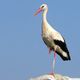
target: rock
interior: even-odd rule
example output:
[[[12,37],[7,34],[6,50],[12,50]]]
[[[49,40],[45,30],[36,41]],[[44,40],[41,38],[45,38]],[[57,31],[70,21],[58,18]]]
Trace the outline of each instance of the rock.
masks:
[[[68,77],[57,74],[53,75],[44,75],[30,79],[31,80],[72,80]]]

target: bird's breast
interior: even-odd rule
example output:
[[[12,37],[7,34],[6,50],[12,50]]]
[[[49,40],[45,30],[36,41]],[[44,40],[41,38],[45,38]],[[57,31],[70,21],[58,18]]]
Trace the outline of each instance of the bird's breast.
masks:
[[[55,45],[53,40],[49,34],[46,33],[42,35],[42,38],[45,44],[49,47],[53,47],[53,49]]]
[[[53,30],[48,23],[44,22],[43,21],[42,28],[42,38],[45,44],[49,47],[54,47],[55,46],[54,41],[54,37]]]

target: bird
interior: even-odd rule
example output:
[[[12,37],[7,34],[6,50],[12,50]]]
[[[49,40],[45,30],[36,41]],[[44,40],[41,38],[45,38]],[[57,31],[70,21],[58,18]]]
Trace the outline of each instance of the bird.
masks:
[[[41,12],[42,12],[42,35],[41,33],[42,37],[42,38],[44,42],[48,48],[49,49],[49,53],[51,53],[51,51],[54,51],[54,56],[53,67],[55,65],[56,55],[57,54],[60,56],[63,61],[67,61],[71,60],[70,54],[68,49],[67,46],[66,42],[63,36],[56,30],[55,29],[55,28],[51,26],[48,22],[47,18],[48,6],[48,5],[44,3],[44,5],[43,3],[35,13],[34,16],[35,14],[35,16]]]

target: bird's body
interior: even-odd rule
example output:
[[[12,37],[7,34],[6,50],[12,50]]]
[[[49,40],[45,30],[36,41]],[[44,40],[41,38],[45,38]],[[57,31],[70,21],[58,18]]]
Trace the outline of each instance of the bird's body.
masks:
[[[71,59],[69,53],[69,52],[67,48],[66,43],[64,39],[59,32],[54,29],[48,22],[46,18],[48,10],[48,6],[46,4],[42,4],[39,9],[36,13],[35,15],[36,15],[41,11],[43,11],[42,16],[42,38],[44,42],[47,46],[49,49],[50,50],[52,50],[56,53],[65,61],[66,60],[70,60]]]
[[[61,55],[59,56],[64,60],[70,60],[70,57],[69,52],[67,48],[66,43],[64,39],[59,32],[54,29],[48,22],[46,18],[48,9],[48,7],[45,7],[47,8],[43,11],[42,18],[42,38],[44,42],[47,46],[49,48],[53,50],[59,54],[57,55]],[[41,5],[44,6],[45,4]],[[47,6],[48,5],[46,5],[46,6]]]
[[[45,19],[43,17],[42,28],[42,38],[44,42],[47,46],[48,47],[52,49],[53,50],[59,54],[57,55],[61,55],[59,56],[64,60],[70,60],[69,51],[68,50],[64,39],[59,32],[58,32],[48,24],[47,20],[43,20]]]

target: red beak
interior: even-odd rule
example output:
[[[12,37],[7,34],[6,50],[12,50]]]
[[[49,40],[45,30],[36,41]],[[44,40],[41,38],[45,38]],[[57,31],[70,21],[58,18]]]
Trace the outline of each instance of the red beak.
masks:
[[[34,15],[35,16],[42,11],[42,8],[39,8]]]

